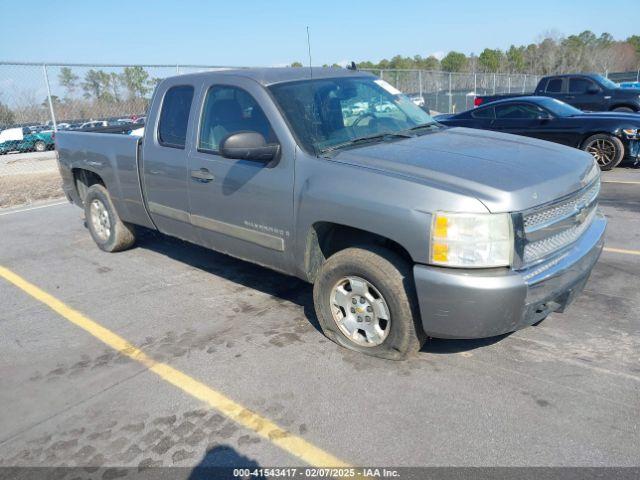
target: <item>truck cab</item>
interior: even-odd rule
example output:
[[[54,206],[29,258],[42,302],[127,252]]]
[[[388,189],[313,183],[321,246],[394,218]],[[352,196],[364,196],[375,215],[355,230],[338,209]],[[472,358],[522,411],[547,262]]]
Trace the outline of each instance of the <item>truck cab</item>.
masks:
[[[535,95],[547,96],[558,99],[584,111],[607,111],[636,112],[640,111],[640,89],[624,89],[610,80],[600,75],[592,74],[569,74],[543,77],[536,88]]]

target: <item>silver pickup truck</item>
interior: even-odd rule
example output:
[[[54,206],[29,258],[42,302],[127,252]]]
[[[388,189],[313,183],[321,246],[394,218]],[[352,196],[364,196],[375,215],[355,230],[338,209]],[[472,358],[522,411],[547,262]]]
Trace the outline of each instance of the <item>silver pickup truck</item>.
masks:
[[[139,225],[298,277],[314,284],[313,296],[318,320],[327,336],[345,347],[384,358],[401,359],[420,348],[426,337],[475,338],[504,334],[538,322],[554,311],[562,311],[583,287],[602,249],[606,221],[596,208],[600,185],[599,169],[589,154],[567,147],[523,137],[440,125],[388,83],[363,72],[335,69],[282,68],[230,70],[179,76],[163,80],[154,92],[143,137],[109,133],[59,132],[56,141],[65,193],[72,202],[83,207],[89,231],[100,249],[113,253],[133,246]]]

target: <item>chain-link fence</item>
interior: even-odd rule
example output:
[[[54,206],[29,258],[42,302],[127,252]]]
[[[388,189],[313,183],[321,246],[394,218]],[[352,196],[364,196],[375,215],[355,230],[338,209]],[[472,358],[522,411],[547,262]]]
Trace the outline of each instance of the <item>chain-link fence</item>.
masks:
[[[131,121],[144,116],[154,87],[161,79],[172,75],[225,68],[221,66],[187,65],[96,65],[76,64],[56,65],[0,63],[0,130],[12,127],[28,127],[33,131],[74,128],[93,122],[109,123]],[[433,111],[453,113],[472,108],[475,95],[532,92],[539,81],[539,75],[490,73],[456,73],[416,70],[369,70],[412,97],[423,97],[426,107]],[[634,80],[640,78],[640,72],[609,73],[615,81]]]
[[[475,95],[511,93],[529,93],[534,90],[541,76],[524,74],[474,73],[456,73],[433,71],[411,70],[368,70],[393,85],[411,97],[422,97],[427,108],[432,111],[454,113],[473,108]]]
[[[82,64],[50,65],[0,63],[0,129],[11,127],[29,127],[36,132],[47,127],[51,129],[77,128],[89,122],[112,122],[133,120],[144,115],[151,95],[156,84],[163,78],[173,75],[220,68],[215,66],[143,65],[86,65]]]

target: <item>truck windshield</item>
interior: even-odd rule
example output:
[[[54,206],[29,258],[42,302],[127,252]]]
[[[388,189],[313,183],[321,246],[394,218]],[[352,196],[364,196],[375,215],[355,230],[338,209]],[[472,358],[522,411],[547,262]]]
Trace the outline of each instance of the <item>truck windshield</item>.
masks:
[[[305,150],[318,154],[346,145],[355,140],[364,139],[384,139],[386,135],[392,136],[396,133],[419,129],[421,126],[436,125],[435,121],[423,110],[385,81],[370,77],[352,77],[309,80],[272,85],[270,89],[301,145]]]
[[[603,86],[609,89],[616,89],[620,88],[620,86],[606,77],[599,75],[595,75],[595,79]]]

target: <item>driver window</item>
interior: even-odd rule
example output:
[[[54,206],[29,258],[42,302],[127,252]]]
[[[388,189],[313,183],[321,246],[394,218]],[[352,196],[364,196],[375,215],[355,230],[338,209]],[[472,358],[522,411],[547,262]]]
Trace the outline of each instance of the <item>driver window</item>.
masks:
[[[542,112],[539,108],[532,105],[519,104],[515,105],[495,106],[495,112],[496,118],[501,119],[535,119],[539,117]]]
[[[569,82],[569,93],[579,94],[583,94],[587,92],[589,88],[595,86],[592,81],[582,78],[571,78]]]
[[[202,151],[214,153],[218,151],[220,143],[224,138],[231,134],[243,131],[251,131],[261,133],[268,144],[276,141],[275,135],[262,109],[249,93],[237,87],[227,86],[212,86],[207,93],[201,120],[198,149]]]

